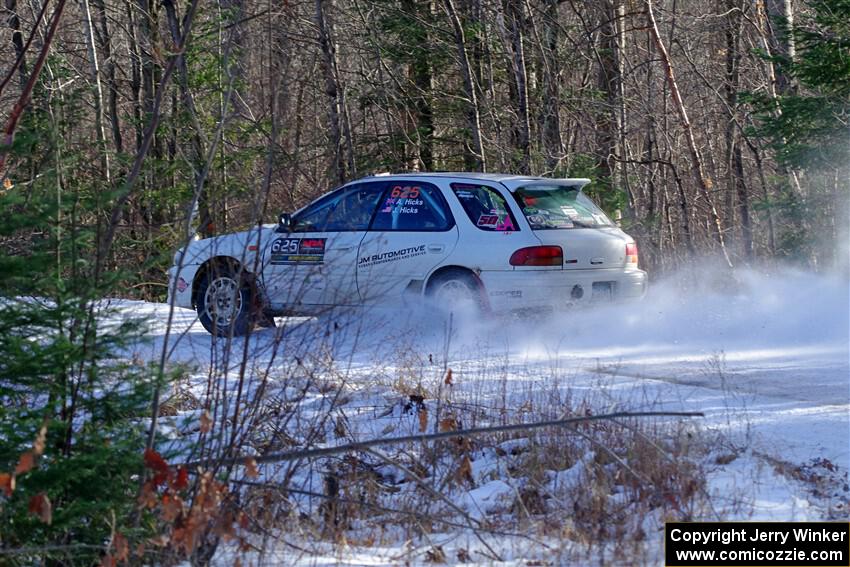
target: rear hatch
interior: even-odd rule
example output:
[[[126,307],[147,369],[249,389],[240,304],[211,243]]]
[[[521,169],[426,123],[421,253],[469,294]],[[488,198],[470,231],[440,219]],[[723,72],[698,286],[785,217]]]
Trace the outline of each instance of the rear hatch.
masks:
[[[564,269],[591,269],[622,268],[626,266],[626,244],[633,240],[621,231],[581,190],[581,186],[574,183],[564,184],[549,180],[531,182],[513,189],[513,195],[537,238],[545,245],[557,245],[563,249]]]

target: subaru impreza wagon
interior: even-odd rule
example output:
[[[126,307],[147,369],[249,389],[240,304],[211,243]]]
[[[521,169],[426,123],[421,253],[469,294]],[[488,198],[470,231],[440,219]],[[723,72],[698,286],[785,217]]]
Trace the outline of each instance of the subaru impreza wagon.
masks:
[[[177,306],[196,309],[201,322],[211,334],[246,334],[255,322],[269,322],[273,316],[288,314],[313,314],[335,307],[367,304],[393,306],[418,298],[431,298],[438,307],[449,309],[469,304],[480,314],[556,310],[587,303],[642,298],[646,288],[647,273],[638,268],[638,252],[634,240],[615,225],[582,191],[589,179],[556,179],[500,174],[460,173],[417,173],[367,177],[343,185],[291,215],[281,214],[277,225],[264,225],[247,231],[195,241],[177,251],[169,275],[169,299]]]

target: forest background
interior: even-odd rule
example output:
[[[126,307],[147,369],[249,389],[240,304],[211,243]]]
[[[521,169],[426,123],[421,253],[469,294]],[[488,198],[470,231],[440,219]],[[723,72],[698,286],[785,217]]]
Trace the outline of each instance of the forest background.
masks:
[[[155,521],[137,511],[140,483],[127,482],[148,469],[163,472],[154,432],[139,416],[157,418],[160,395],[175,373],[165,357],[151,366],[118,355],[138,326],[102,326],[104,296],[163,301],[173,252],[191,238],[238,231],[304,205],[329,189],[361,176],[384,171],[484,171],[592,179],[587,192],[639,242],[642,265],[654,278],[709,258],[718,265],[766,267],[790,263],[811,272],[847,271],[850,162],[850,0],[314,0],[4,0],[0,45],[0,273],[0,354],[0,534],[2,553],[27,563],[29,548],[65,550],[101,557],[105,550],[159,531]],[[192,483],[195,496],[209,496],[210,483]],[[187,478],[168,478],[181,489],[188,489]]]

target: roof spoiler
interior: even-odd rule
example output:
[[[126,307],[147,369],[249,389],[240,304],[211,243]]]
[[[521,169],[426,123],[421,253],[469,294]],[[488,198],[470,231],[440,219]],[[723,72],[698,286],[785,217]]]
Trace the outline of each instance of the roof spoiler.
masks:
[[[592,181],[587,178],[517,178],[501,181],[512,192],[521,187],[529,185],[554,185],[570,187],[575,187],[580,191]]]

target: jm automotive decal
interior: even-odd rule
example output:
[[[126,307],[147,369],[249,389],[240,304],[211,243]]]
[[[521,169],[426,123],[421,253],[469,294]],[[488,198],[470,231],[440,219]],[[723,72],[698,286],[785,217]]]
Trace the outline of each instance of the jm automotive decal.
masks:
[[[375,254],[368,256],[361,257],[358,262],[358,267],[370,266],[394,261],[406,259],[426,254],[425,245],[419,245],[412,247],[406,248],[393,251]]]
[[[303,263],[320,264],[324,261],[326,238],[279,238],[272,242],[270,263],[274,265]]]

